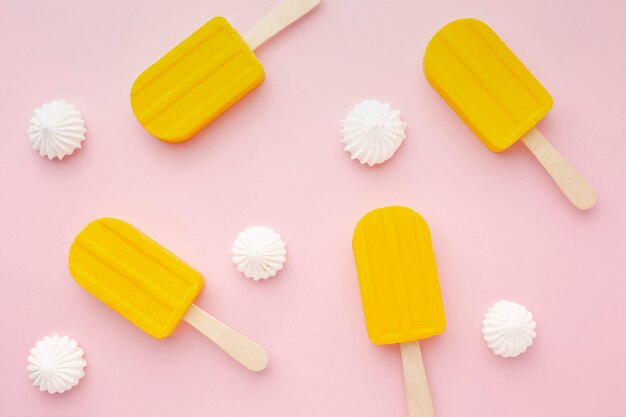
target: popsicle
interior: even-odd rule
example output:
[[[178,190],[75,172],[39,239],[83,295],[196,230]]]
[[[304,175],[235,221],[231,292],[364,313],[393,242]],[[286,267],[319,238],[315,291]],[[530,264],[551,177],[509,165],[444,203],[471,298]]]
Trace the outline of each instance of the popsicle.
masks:
[[[434,417],[434,412],[421,355],[419,340],[440,334],[445,329],[445,317],[430,232],[427,224],[419,214],[407,207],[393,206],[376,209],[368,213],[358,222],[353,235],[353,248],[367,330],[370,340],[377,345],[399,343],[401,348],[409,417]]]
[[[281,4],[244,35],[240,36],[222,16],[211,20],[178,45],[146,70],[137,78],[131,90],[131,105],[136,118],[150,134],[164,141],[174,143],[187,140],[256,87],[264,80],[264,69],[252,51],[277,33],[307,13],[319,4],[320,0],[284,0]]]
[[[185,320],[201,332],[247,368],[256,371],[264,370],[268,362],[267,352],[254,342],[224,324],[192,303],[203,287],[204,281],[200,273],[130,224],[113,218],[101,218],[87,225],[76,237],[71,246],[69,256],[69,270],[76,282],[97,298],[153,337],[165,338],[173,332],[181,320]]]
[[[547,140],[535,126],[553,106],[553,100],[547,91],[490,27],[477,19],[460,19],[447,24],[434,35],[427,46],[423,63],[426,78],[436,90],[489,149],[495,152],[504,151],[520,138],[544,167],[568,199],[579,209],[589,209],[595,204],[596,196],[590,185],[580,174]]]

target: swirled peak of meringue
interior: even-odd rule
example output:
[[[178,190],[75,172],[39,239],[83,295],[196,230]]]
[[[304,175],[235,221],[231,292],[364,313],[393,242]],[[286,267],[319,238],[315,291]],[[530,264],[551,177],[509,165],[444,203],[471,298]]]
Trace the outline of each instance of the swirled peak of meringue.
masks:
[[[237,269],[247,277],[255,280],[266,279],[275,275],[282,268],[286,260],[286,245],[279,234],[269,227],[263,226],[254,226],[247,228],[239,234],[233,244],[231,252],[233,261],[237,267]]]
[[[28,358],[29,365],[26,367],[29,373],[29,377],[33,380],[33,385],[38,386],[40,391],[47,391],[52,394],[57,393],[62,393],[73,388],[85,374],[84,369],[87,363],[83,356],[83,351],[78,345],[76,340],[71,339],[67,336],[60,336],[56,334],[52,336],[47,336],[42,339],[37,341],[35,345],[30,351]]]
[[[370,99],[356,105],[342,122],[343,129],[339,132],[343,135],[341,141],[344,145],[344,150],[351,154],[351,159],[357,159],[362,164],[373,165],[382,163],[392,157],[406,137],[405,132],[406,123],[401,120],[399,110],[392,109],[389,103],[384,104],[376,100]]]
[[[495,354],[506,358],[511,357],[515,357],[526,351],[531,346],[536,335],[535,329],[536,324],[530,311],[524,306],[517,303],[505,300],[502,300],[495,303],[484,316],[482,333],[488,347],[492,349]]]
[[[85,123],[80,112],[74,105],[68,103],[64,100],[55,100],[45,104],[34,110],[34,114],[29,122],[28,135],[33,149],[39,151],[40,155],[52,159],[57,158],[61,160],[66,156],[72,154],[74,150],[81,147],[81,143],[85,138]]]

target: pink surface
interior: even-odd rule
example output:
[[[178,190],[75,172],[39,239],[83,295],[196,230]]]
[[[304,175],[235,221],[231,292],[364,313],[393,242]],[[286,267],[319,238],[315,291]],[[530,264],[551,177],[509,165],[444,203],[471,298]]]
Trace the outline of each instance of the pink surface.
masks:
[[[149,0],[123,2],[66,0],[30,2],[5,0],[0,13],[2,149],[0,242],[2,303],[0,357],[0,414],[8,416],[406,416],[399,347],[376,347],[367,340],[351,248],[352,230],[358,219],[371,208],[392,204],[410,205],[428,220],[433,235],[448,322],[445,334],[421,343],[438,417],[624,415],[626,407],[626,308],[625,259],[626,101],[625,6],[622,0],[495,2],[490,0],[444,1],[325,1],[319,9],[257,51],[268,75],[264,84],[192,140],[179,146],[158,142],[141,129],[130,111],[129,90],[135,77],[163,53],[214,15],[226,15],[234,26],[244,31],[273,7],[278,0]],[[495,29],[551,92],[556,105],[539,127],[595,186],[599,204],[588,213],[574,210],[521,143],[502,155],[488,152],[428,85],[421,71],[421,58],[429,37],[446,22],[467,15],[483,19]],[[82,290],[70,277],[65,260],[74,235],[91,219],[111,215],[130,221],[203,272],[208,283],[196,303],[269,349],[270,367],[261,374],[249,373],[185,323],[167,340],[153,340]],[[339,142],[340,119],[358,102],[367,97],[392,102],[408,123],[407,140],[390,162],[372,169],[351,161]],[[77,338],[87,353],[87,377],[70,393],[52,396],[32,388],[25,369],[27,352],[36,339],[56,332]],[[47,161],[31,149],[25,132],[33,108],[58,97],[76,104],[85,116],[89,135],[83,149],[64,161]],[[481,319],[490,304],[502,297],[523,303],[535,314],[539,334],[532,349],[511,361],[494,356],[481,339]],[[288,243],[287,267],[273,280],[256,284],[236,271],[228,253],[237,232],[252,224],[267,224],[280,232]]]

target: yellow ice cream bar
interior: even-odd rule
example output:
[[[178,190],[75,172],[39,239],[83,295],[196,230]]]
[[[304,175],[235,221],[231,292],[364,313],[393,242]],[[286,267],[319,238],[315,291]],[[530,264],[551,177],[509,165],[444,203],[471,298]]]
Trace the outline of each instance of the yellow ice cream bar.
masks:
[[[264,78],[263,67],[250,48],[242,38],[223,17],[216,17],[207,23],[178,45],[140,75],[136,80],[131,91],[131,103],[133,111],[139,121],[152,135],[166,142],[181,142],[191,137],[236,102],[260,84]]]
[[[430,83],[490,150],[497,152],[505,150],[535,126],[554,105],[551,96],[523,64],[504,43],[493,30],[484,23],[475,19],[462,19],[451,22],[436,33],[428,44],[424,59],[424,68],[425,74]]]
[[[113,218],[103,218],[90,223],[77,235],[70,249],[69,260],[70,273],[81,286],[103,302],[149,334],[157,338],[164,338],[172,333],[189,308],[203,286],[204,282],[202,275],[159,244],[128,223]]]
[[[365,215],[356,226],[353,237],[353,247],[367,329],[371,341],[376,344],[388,344],[408,342],[440,334],[445,329],[445,319],[437,272],[429,228],[423,218],[417,213],[409,208],[396,206],[376,209]]]

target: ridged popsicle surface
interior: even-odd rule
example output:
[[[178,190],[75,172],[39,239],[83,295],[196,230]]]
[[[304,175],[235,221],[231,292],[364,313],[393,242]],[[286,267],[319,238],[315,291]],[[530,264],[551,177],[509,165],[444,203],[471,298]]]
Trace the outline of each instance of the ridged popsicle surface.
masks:
[[[546,90],[498,36],[495,32],[484,23],[475,19],[462,19],[449,23],[434,35],[427,47],[424,59],[424,68],[425,74],[430,83],[490,150],[497,152],[503,151],[533,128],[553,106],[552,98]]]
[[[131,104],[136,117],[145,128],[156,137],[167,142],[180,142],[188,139],[261,83],[264,78],[263,67],[246,43],[224,18],[216,17],[207,23],[178,45],[141,74],[136,80],[131,91]]]
[[[441,333],[445,327],[445,318],[435,259],[432,247],[430,232],[424,219],[413,210],[403,207],[387,207],[371,211],[360,220],[355,229],[353,237],[353,247],[368,335],[373,343],[378,344],[400,343],[425,338]]]
[[[172,333],[202,288],[204,281],[201,274],[156,242],[128,223],[113,218],[103,218],[90,223],[76,237],[71,247],[69,257],[69,269],[76,282],[100,300],[155,338],[163,338]]]

